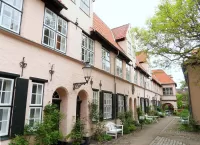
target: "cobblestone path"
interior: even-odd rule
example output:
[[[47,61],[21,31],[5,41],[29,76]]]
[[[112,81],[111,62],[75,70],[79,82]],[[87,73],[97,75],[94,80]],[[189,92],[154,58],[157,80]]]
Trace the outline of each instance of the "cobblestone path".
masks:
[[[145,125],[143,129],[127,135],[121,136],[117,139],[112,139],[114,140],[105,143],[104,145],[200,145],[200,134],[198,133],[187,132],[181,131],[178,130],[179,125],[178,118],[176,117],[171,116],[159,120],[159,121],[160,122],[149,125]],[[93,145],[95,144],[90,144]]]

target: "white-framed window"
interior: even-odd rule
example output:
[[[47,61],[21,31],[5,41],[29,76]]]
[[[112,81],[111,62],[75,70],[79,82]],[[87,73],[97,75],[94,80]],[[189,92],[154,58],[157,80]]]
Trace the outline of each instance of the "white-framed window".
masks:
[[[42,115],[43,101],[43,94],[44,84],[40,83],[37,83],[33,82],[32,85],[31,100],[30,104],[29,117],[29,124],[30,126],[34,126],[36,123],[40,123],[42,119]]]
[[[104,48],[102,46],[102,69],[108,72],[110,72],[110,55],[109,51],[108,51]]]
[[[97,109],[96,111],[95,109],[95,113],[98,113],[94,115],[98,115],[98,116],[95,117],[99,117],[99,93],[98,91],[93,91],[93,100],[92,100],[95,105],[96,105]],[[97,121],[96,118],[92,118],[92,121]]]
[[[171,88],[163,88],[163,95],[167,95],[165,96],[169,95],[167,96],[172,95],[173,95],[173,89]],[[157,88],[157,90],[158,90],[158,89]]]
[[[93,91],[93,103],[97,105],[98,107],[99,105],[99,92],[97,91]]]
[[[131,69],[130,65],[126,64],[126,79],[129,81],[131,81]]]
[[[130,42],[128,42],[128,44],[126,45],[128,45],[127,49],[127,53],[131,56],[132,56],[132,47]]]
[[[0,0],[0,26],[13,32],[18,33],[19,33],[20,29],[21,20],[22,14],[22,8],[23,0]]]
[[[112,117],[112,94],[108,93],[107,93],[102,94],[104,95],[104,119],[111,119]]]
[[[138,84],[138,73],[139,72],[135,71],[134,80],[135,84]]]
[[[76,4],[76,0],[71,0],[72,2]]]
[[[80,6],[80,7],[89,17],[90,13],[90,0],[79,0],[81,1]]]
[[[116,72],[117,76],[122,77],[122,60],[121,60],[118,58],[116,58]]]
[[[118,95],[118,113],[121,113],[125,111],[125,107],[124,109],[125,104],[124,100],[124,96],[120,95]]]
[[[140,74],[140,85],[143,86],[143,83],[144,79],[143,81],[143,76],[144,75]]]
[[[57,51],[64,53],[66,53],[66,45],[67,39],[66,41],[67,31],[67,22],[58,16],[50,10],[47,8],[45,8],[44,25],[43,29],[43,33],[42,44],[51,48]]]
[[[90,62],[91,65],[95,64],[94,63],[94,41],[84,34],[82,34],[82,61],[86,62]]]
[[[9,79],[0,77],[0,136],[4,136],[8,135],[9,129],[10,116],[11,112],[12,100],[13,89],[14,81],[13,79]]]

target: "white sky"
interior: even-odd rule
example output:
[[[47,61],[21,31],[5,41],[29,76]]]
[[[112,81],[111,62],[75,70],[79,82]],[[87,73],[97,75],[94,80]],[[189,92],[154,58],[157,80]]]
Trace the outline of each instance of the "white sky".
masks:
[[[111,28],[117,27],[125,24],[130,23],[132,27],[145,27],[145,23],[147,19],[151,17],[154,13],[158,4],[159,4],[160,0],[95,0],[94,5],[94,12]],[[181,68],[170,68],[172,69],[165,70],[168,74],[172,75],[174,80],[177,84],[182,80],[184,80],[183,74]]]

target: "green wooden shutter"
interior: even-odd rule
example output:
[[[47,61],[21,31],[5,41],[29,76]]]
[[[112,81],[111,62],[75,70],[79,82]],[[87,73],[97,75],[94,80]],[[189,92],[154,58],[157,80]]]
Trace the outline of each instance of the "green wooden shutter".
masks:
[[[100,98],[99,105],[100,109],[99,113],[100,117],[100,121],[103,121],[104,109],[104,101],[103,92],[100,92]]]
[[[28,84],[29,80],[27,79],[17,78],[16,81],[16,87],[14,100],[13,113],[12,118],[11,135],[13,138],[16,134],[17,135],[23,134],[25,122],[25,118],[26,106],[27,100]]]
[[[112,97],[112,119],[115,119],[116,117],[116,94],[113,94]]]
[[[118,99],[119,95],[116,94],[116,117],[118,117]]]

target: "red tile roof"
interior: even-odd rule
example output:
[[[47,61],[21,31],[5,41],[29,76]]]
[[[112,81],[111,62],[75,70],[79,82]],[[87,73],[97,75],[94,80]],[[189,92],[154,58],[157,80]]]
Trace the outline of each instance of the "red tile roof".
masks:
[[[150,76],[149,74],[140,63],[136,57],[136,66],[141,69],[144,73]]]
[[[155,76],[160,83],[163,84],[176,84],[170,76],[166,74],[163,70],[159,69],[157,70],[152,70],[152,74],[155,75]]]
[[[140,63],[147,62],[147,57],[148,57],[146,52],[139,52],[139,53],[136,57]]]
[[[117,27],[118,28],[113,28],[112,31],[116,40],[123,39],[121,38],[126,38],[126,36],[128,29],[130,25],[131,24],[125,24],[125,25]]]
[[[93,29],[99,33],[100,34],[114,46],[119,50],[124,53],[123,49],[117,44],[114,38],[113,34],[111,30],[95,13],[93,15]]]

